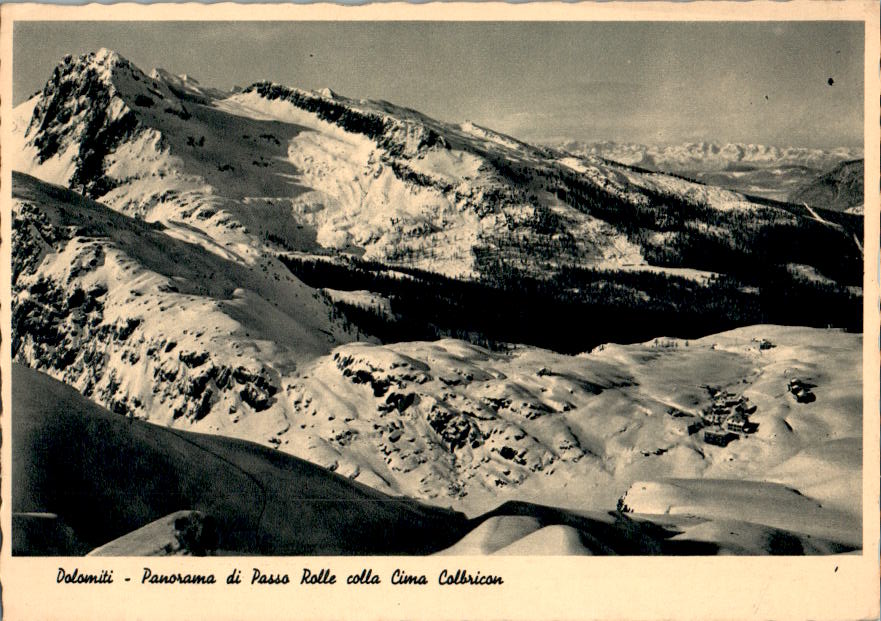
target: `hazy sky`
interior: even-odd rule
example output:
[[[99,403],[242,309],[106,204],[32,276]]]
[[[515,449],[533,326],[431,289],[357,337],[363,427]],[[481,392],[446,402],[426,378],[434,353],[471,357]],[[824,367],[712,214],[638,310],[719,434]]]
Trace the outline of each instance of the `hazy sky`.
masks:
[[[14,33],[14,101],[21,102],[42,86],[65,53],[79,54],[103,47],[114,49],[147,72],[155,66],[196,77],[203,84],[224,89],[266,79],[307,89],[328,87],[349,97],[384,99],[450,122],[469,120],[530,141],[573,139],[667,143],[706,140],[820,147],[861,145],[863,133],[863,28],[861,22],[660,23],[318,22],[255,23],[229,22],[16,22]]]

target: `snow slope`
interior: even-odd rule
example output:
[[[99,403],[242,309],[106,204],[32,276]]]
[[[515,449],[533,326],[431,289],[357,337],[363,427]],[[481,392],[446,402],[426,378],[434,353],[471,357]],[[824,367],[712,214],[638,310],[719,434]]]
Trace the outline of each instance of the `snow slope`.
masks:
[[[202,244],[182,240],[162,226],[127,217],[79,195],[16,173],[14,196],[14,295],[15,358],[52,374],[113,411],[167,424],[186,424],[208,431],[258,438],[265,427],[274,429],[284,422],[284,411],[275,395],[284,388],[282,379],[304,362],[331,350],[335,344],[354,339],[323,297],[294,278],[287,269],[269,256],[253,265],[243,259],[206,250]]]
[[[14,475],[12,546],[15,555],[149,556],[227,554],[440,554],[444,555],[681,554],[831,553],[853,549],[846,543],[736,520],[673,516],[639,516],[617,512],[570,512],[530,503],[506,503],[489,513],[469,521],[457,513],[383,495],[297,459],[245,442],[170,430],[136,421],[127,421],[83,399],[74,390],[36,371],[13,365],[14,446],[12,466]]]
[[[861,544],[861,529],[859,516],[828,508],[792,489],[773,484],[747,481],[713,480],[674,480],[658,482],[636,482],[624,496],[624,507],[634,513],[648,515],[684,515],[723,520],[737,520],[800,533],[822,539],[843,542],[858,548]]]
[[[365,471],[364,464],[395,488],[410,496],[455,500],[455,506],[472,513],[489,508],[500,499],[517,498],[575,509],[611,507],[634,481],[669,477],[783,481],[795,488],[810,487],[823,503],[842,499],[832,478],[852,489],[859,484],[859,441],[861,430],[859,336],[813,329],[756,326],[689,342],[668,338],[633,346],[607,345],[592,353],[572,358],[530,348],[516,348],[509,353],[494,353],[457,341],[382,345],[346,344],[303,370],[303,376],[292,385],[296,421],[282,439],[282,446],[303,432],[314,438],[330,438],[323,451],[311,458],[353,476]],[[700,433],[689,435],[688,427],[712,401],[706,386],[737,392],[758,407],[750,419],[759,425],[756,432],[723,448],[705,444]],[[818,385],[815,403],[798,403],[785,389],[793,377]],[[847,512],[858,516],[859,507],[852,498]],[[760,349],[762,338],[776,345],[771,349]],[[818,483],[816,472],[823,472],[827,479]]]
[[[33,370],[13,364],[13,434],[16,440],[12,458],[13,481],[12,513],[22,517],[50,513],[72,530],[79,546],[46,551],[46,541],[32,536],[26,522],[13,530],[14,554],[83,554],[82,543],[99,555],[136,555],[201,552],[216,550],[224,554],[252,555],[425,554],[452,543],[466,533],[469,525],[461,514],[404,499],[392,498],[293,457],[248,442],[169,429],[139,421],[128,421],[85,400],[71,388]],[[211,543],[204,530],[210,517],[215,536]]]

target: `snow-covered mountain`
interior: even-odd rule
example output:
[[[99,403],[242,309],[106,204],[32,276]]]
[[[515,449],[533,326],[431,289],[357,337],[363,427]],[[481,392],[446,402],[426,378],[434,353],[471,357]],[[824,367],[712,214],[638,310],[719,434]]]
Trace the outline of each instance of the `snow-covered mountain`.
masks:
[[[827,554],[859,549],[858,530],[844,512],[819,505],[785,485],[724,481],[674,481],[635,484],[622,501],[622,511],[568,511],[520,501],[504,503],[490,512],[468,520],[463,514],[409,499],[393,498],[320,467],[249,442],[170,429],[124,419],[84,399],[75,390],[40,373],[14,364],[12,482],[12,555],[73,556],[257,555],[307,555],[498,554]],[[668,502],[668,513],[640,515],[631,512],[630,504],[640,509]],[[730,507],[737,505],[737,519],[732,519]]]
[[[580,305],[613,299],[607,318],[664,301],[642,324],[663,327],[701,301],[726,328],[769,315],[764,286],[790,303],[805,291],[791,273],[812,274],[826,296],[842,295],[859,307],[860,258],[852,240],[857,218],[762,203],[728,190],[610,162],[602,157],[530,145],[469,123],[453,126],[391,104],[262,83],[228,94],[158,69],[148,75],[110,50],[63,60],[41,93],[16,108],[13,189],[13,357],[58,379],[112,411],[175,427],[244,438],[285,451],[385,492],[449,504],[473,514],[506,499],[522,499],[579,509],[609,509],[636,482],[669,477],[739,479],[790,485],[853,517],[854,457],[860,446],[859,334],[796,327],[756,326],[690,340],[658,338],[643,344],[609,345],[575,357],[525,345],[504,345],[492,351],[458,339],[400,343],[353,323],[339,304],[375,308],[382,317],[399,314],[400,288],[444,276],[450,299],[490,301],[467,312],[490,316],[492,293],[531,283],[502,313],[515,316],[528,296],[551,309],[547,322],[570,322],[571,332],[611,330]],[[755,404],[757,432],[725,447],[706,444],[693,430],[720,394],[730,392]],[[299,279],[290,267],[298,259],[359,273],[366,266],[399,288],[390,293]],[[815,385],[817,402],[800,403],[786,391],[794,378]],[[628,491],[629,508],[655,506]],[[825,305],[800,303],[799,312],[824,312]],[[830,477],[819,481],[812,474],[817,463]]]
[[[245,404],[265,421],[281,415],[272,410],[282,374],[354,337],[338,319],[326,298],[296,280],[281,264],[266,257],[251,264],[225,252],[215,252],[160,225],[125,216],[68,190],[15,173],[13,238],[14,356],[55,375],[116,413],[145,417],[167,425],[178,419],[194,422],[205,419],[200,427],[220,432],[239,420],[235,413]],[[211,411],[227,413],[223,416],[207,416]]]
[[[530,189],[528,182],[510,183],[516,164],[527,167],[544,158],[541,151],[471,127],[442,126],[414,112],[382,102],[352,101],[329,92],[315,93],[260,83],[239,94],[224,95],[156,69],[149,76],[113,52],[102,50],[96,54],[64,59],[41,94],[18,107],[16,123],[24,144],[15,167],[50,182],[74,188],[120,212],[150,220],[184,222],[221,241],[230,250],[252,258],[261,244],[274,243],[295,250],[347,250],[374,259],[408,264],[456,275],[475,275],[472,248],[513,230],[532,232],[559,251],[560,260],[603,262],[639,262],[639,251],[606,223],[565,207],[546,190]],[[531,223],[548,223],[540,232]],[[568,232],[564,242],[553,237]]]
[[[329,91],[307,92],[262,82],[234,94],[221,93],[159,69],[147,74],[113,52],[103,50],[78,58],[65,57],[41,93],[17,107],[13,124],[22,144],[15,151],[14,168],[49,182],[73,188],[119,212],[176,227],[180,236],[206,236],[218,244],[213,251],[233,253],[252,263],[264,254],[263,247],[322,253],[346,252],[369,259],[461,277],[483,277],[490,268],[478,258],[493,255],[492,266],[515,266],[544,278],[564,266],[613,268],[656,263],[660,245],[669,248],[671,234],[678,236],[708,215],[726,223],[748,212],[760,222],[798,219],[791,214],[763,209],[737,193],[664,175],[636,171],[588,153],[577,157],[561,151],[529,145],[472,124],[447,125],[389,103],[348,99]],[[674,210],[675,230],[657,210]]]

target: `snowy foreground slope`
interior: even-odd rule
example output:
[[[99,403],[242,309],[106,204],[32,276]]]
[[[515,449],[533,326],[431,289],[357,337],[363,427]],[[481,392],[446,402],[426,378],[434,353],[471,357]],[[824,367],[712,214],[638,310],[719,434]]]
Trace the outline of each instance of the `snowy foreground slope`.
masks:
[[[464,515],[405,499],[394,499],[289,455],[250,443],[218,436],[182,432],[138,421],[128,421],[91,403],[70,388],[37,371],[13,365],[15,449],[13,455],[13,553],[74,555],[90,552],[103,555],[199,554],[213,550],[241,554],[425,554],[455,540],[468,529]]]
[[[111,51],[103,51],[61,63],[43,91],[17,109],[14,123],[21,145],[13,176],[13,360],[52,376],[114,414],[173,428],[247,440],[281,455],[295,456],[378,492],[460,510],[471,522],[430,551],[454,544],[476,553],[603,552],[581,519],[605,524],[646,517],[692,542],[723,542],[720,552],[837,551],[860,547],[861,431],[861,334],[830,329],[757,324],[689,340],[659,337],[643,343],[602,345],[574,357],[515,343],[491,350],[457,339],[384,343],[341,313],[338,301],[394,314],[390,299],[369,291],[307,286],[282,260],[295,254],[337,262],[360,256],[378,265],[458,277],[491,289],[498,271],[553,283],[563,268],[617,268],[599,287],[641,304],[649,298],[639,278],[616,284],[615,273],[680,273],[711,302],[723,275],[705,270],[693,243],[706,237],[742,273],[725,282],[726,291],[764,299],[748,276],[754,265],[795,275],[827,295],[859,300],[859,274],[847,270],[857,259],[847,215],[820,221],[789,206],[762,205],[734,192],[523,143],[470,124],[448,125],[396,106],[259,83],[240,93],[223,94],[158,69],[147,75]],[[722,447],[705,442],[700,425],[719,399],[750,405],[751,431]],[[145,514],[137,529],[178,511],[205,511],[188,504]],[[684,291],[683,278],[662,291]]]
[[[175,430],[121,418],[89,402],[71,388],[33,370],[13,365],[14,446],[13,451],[12,550],[15,555],[153,556],[158,555],[255,554],[457,554],[779,554],[848,552],[858,545],[847,532],[830,528],[830,514],[790,489],[768,485],[745,501],[749,509],[759,500],[769,502],[776,522],[771,526],[713,516],[687,515],[644,516],[616,511],[567,511],[530,503],[510,502],[475,518],[408,499],[393,498],[291,456],[244,441]],[[817,519],[803,531],[789,530],[787,520],[798,527]],[[733,492],[750,486],[732,485]],[[744,514],[753,519],[755,509]]]

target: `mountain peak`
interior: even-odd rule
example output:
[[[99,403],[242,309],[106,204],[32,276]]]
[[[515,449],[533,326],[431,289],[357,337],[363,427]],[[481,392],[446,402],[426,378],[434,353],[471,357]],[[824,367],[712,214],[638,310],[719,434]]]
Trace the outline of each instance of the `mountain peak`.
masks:
[[[56,67],[49,84],[53,83],[56,85],[68,77],[73,76],[81,80],[85,74],[94,74],[105,82],[109,81],[118,67],[135,68],[130,62],[116,52],[107,48],[100,48],[99,50],[75,57],[69,54],[64,56],[60,63]]]
[[[116,52],[107,48],[102,47],[94,53],[94,58],[95,62],[109,66],[113,66],[119,64],[129,64],[128,61]]]

